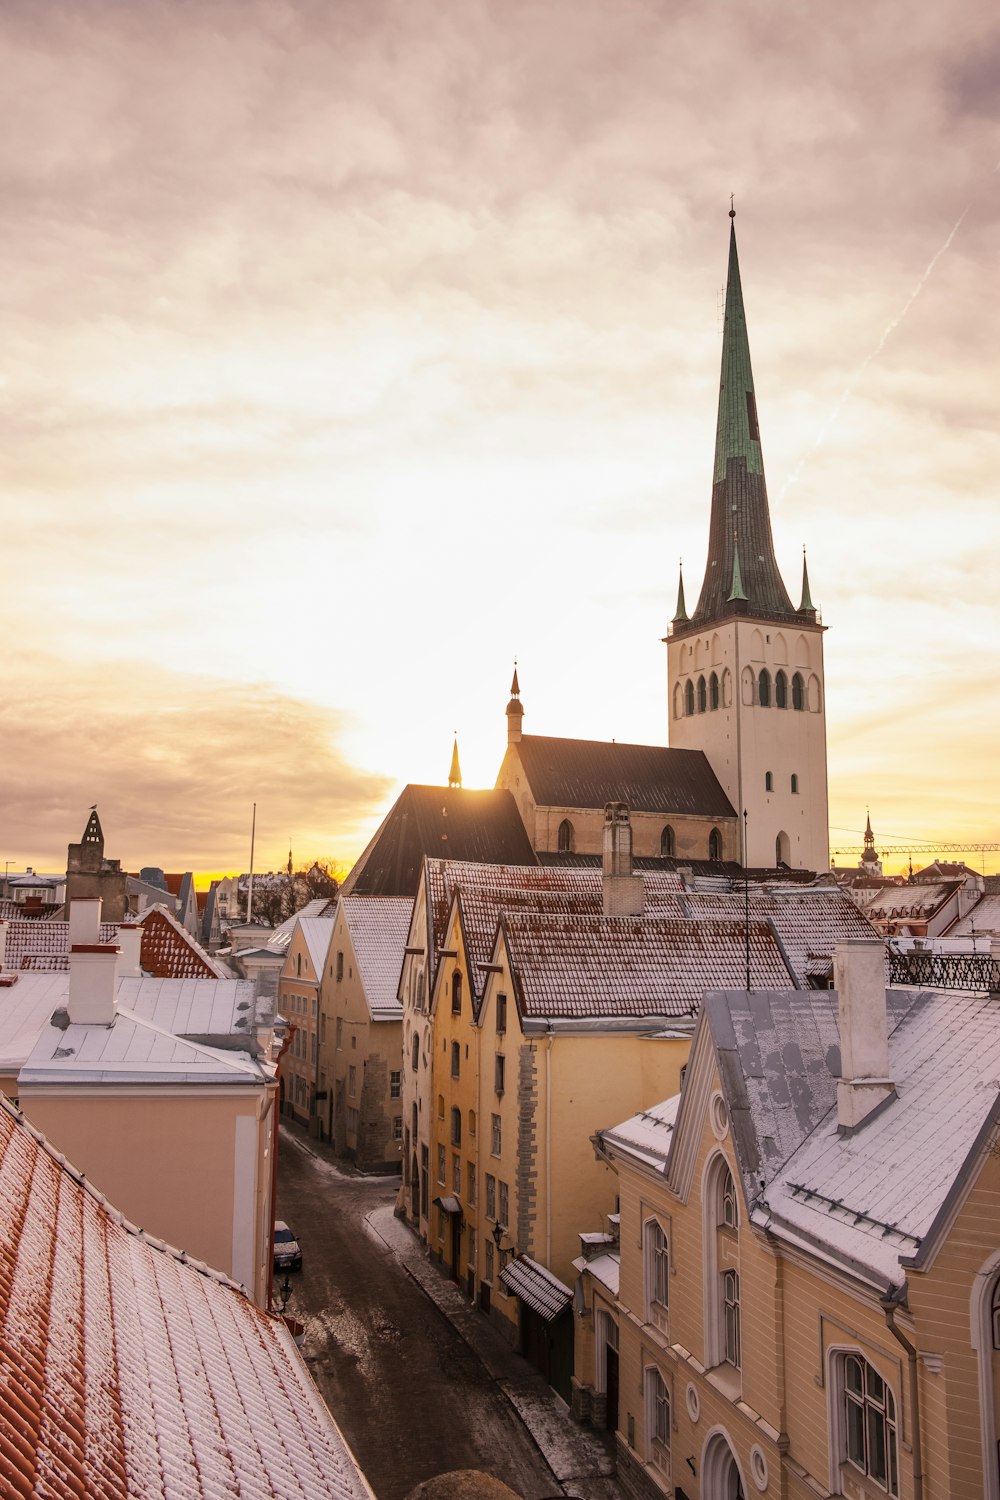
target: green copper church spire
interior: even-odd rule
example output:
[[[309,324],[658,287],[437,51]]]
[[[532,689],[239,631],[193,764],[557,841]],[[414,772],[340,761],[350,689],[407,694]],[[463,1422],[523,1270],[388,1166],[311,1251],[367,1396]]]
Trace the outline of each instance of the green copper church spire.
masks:
[[[690,621],[697,625],[734,614],[734,606],[744,604],[756,615],[780,619],[796,613],[783,583],[774,553],[735,230],[735,209],[731,208],[729,254],[707,568],[698,601]],[[741,557],[736,558],[736,535],[740,540]],[[740,592],[733,592],[738,576]]]
[[[686,623],[689,618],[686,609],[684,590],[683,571],[682,563],[679,568],[679,578],[677,604],[672,623],[676,624],[681,623]]]
[[[806,549],[803,544],[802,594],[799,609],[799,613],[808,612],[815,613],[816,608],[811,598],[806,557]]]

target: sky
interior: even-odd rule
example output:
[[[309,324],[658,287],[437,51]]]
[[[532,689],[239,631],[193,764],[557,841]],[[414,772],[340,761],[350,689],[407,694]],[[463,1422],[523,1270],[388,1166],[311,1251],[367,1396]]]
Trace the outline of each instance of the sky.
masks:
[[[257,869],[319,857],[348,867],[405,782],[445,782],[457,732],[465,786],[492,786],[505,748],[507,692],[516,655],[528,732],[663,744],[668,730],[665,636],[682,557],[692,605],[706,557],[730,196],[732,192],[776,552],[795,599],[804,545],[825,635],[832,847],[858,847],[868,807],[878,841],[1000,841],[998,511],[1000,356],[995,296],[1000,184],[1000,11],[985,2],[938,6],[658,0],[6,0],[0,11],[0,302],[0,539],[7,633],[0,711],[0,860],[58,870],[97,802],[110,854],[129,868],[246,869],[254,801]]]

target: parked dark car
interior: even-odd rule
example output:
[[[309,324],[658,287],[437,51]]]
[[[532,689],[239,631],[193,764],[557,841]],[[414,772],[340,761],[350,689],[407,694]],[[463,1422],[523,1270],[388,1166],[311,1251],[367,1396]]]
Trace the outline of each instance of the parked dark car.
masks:
[[[276,1221],[274,1231],[274,1270],[302,1269],[302,1252],[294,1233],[284,1221]]]

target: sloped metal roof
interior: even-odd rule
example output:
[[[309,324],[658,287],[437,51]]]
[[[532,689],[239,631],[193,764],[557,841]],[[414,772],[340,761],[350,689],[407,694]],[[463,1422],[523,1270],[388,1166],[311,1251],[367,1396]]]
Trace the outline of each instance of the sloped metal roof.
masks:
[[[695,750],[543,736],[523,736],[517,746],[522,766],[537,805],[573,809],[602,809],[610,802],[625,801],[633,812],[697,815],[717,819],[733,819],[737,816],[703,752]]]
[[[500,1273],[500,1282],[512,1293],[550,1323],[572,1302],[573,1294],[555,1275],[527,1256],[522,1254],[509,1262]]]

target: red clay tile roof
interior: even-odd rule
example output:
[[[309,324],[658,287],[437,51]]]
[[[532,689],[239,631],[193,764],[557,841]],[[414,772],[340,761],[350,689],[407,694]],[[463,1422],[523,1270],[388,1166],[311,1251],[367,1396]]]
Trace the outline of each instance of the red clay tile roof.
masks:
[[[191,935],[163,907],[151,907],[139,918],[142,928],[140,964],[144,971],[158,978],[212,977],[217,978],[233,977],[225,966],[210,957]],[[56,970],[69,968],[69,922],[53,920],[41,921],[19,920],[8,924],[4,968],[14,970]],[[118,924],[101,923],[99,940],[102,944],[117,942]]]
[[[516,748],[537,806],[602,809],[610,802],[625,801],[634,812],[698,815],[715,819],[733,819],[737,816],[703,752],[694,750],[553,737],[523,736]]]
[[[0,1098],[0,1491],[4,1496],[101,1497],[106,1500],[142,1500],[162,1497],[284,1496],[291,1500],[371,1500],[371,1495],[280,1320],[265,1317],[230,1281],[130,1227],[6,1102]]]

